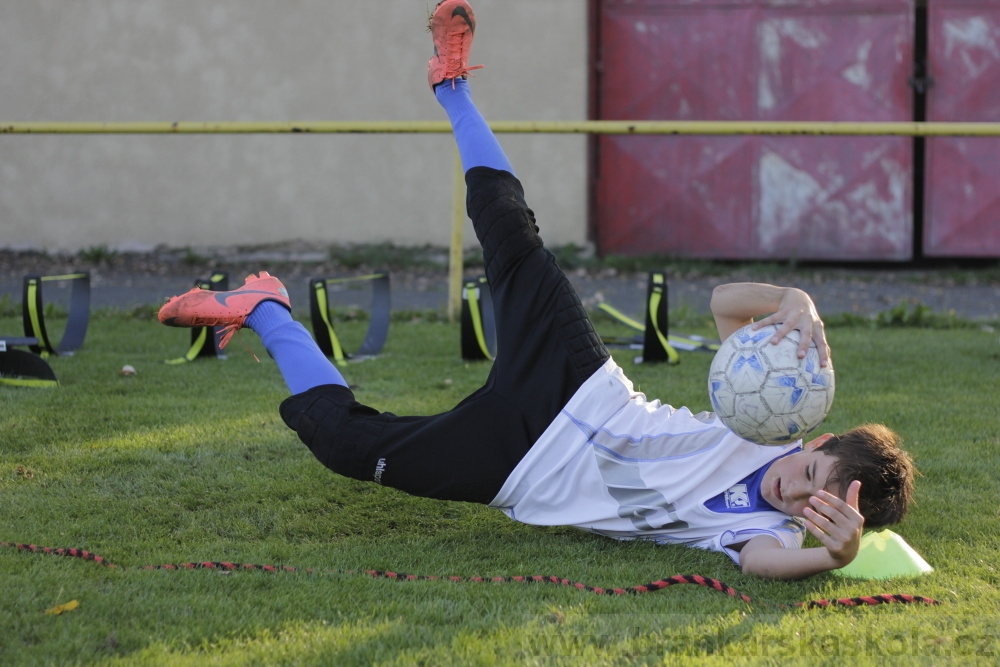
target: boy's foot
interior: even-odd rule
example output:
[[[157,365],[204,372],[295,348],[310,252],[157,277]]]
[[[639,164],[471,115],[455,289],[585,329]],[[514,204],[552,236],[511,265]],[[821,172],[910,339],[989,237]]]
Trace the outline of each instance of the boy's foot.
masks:
[[[242,328],[247,316],[263,301],[275,301],[291,310],[287,291],[280,281],[266,272],[260,272],[259,276],[248,275],[244,286],[232,291],[214,291],[195,288],[184,294],[173,297],[160,309],[158,316],[160,322],[168,326],[185,327],[214,326],[222,327],[219,348],[224,348],[235,332]]]
[[[430,18],[429,27],[434,43],[434,55],[428,63],[428,81],[432,90],[443,81],[451,80],[454,87],[454,80],[460,77],[465,78],[470,70],[479,69],[484,65],[471,66],[467,65],[476,25],[475,18],[472,8],[466,0],[441,0]]]

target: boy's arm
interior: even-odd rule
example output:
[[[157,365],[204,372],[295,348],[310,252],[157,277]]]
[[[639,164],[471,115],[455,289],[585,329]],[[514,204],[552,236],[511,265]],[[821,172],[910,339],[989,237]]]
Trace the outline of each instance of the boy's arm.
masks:
[[[763,535],[750,539],[740,551],[740,560],[744,573],[756,574],[763,577],[781,579],[798,579],[845,566],[856,557],[860,543],[864,519],[858,510],[859,481],[853,481],[848,489],[846,501],[823,490],[809,499],[813,507],[805,509],[806,527],[822,543],[822,547],[802,549],[786,549],[773,537]]]
[[[761,283],[731,283],[717,286],[713,291],[710,306],[721,340],[725,340],[738,329],[752,323],[755,317],[767,315],[755,324],[755,329],[770,324],[781,325],[771,342],[777,343],[785,334],[796,329],[800,331],[799,357],[804,358],[812,340],[816,343],[822,367],[829,364],[830,351],[825,336],[824,326],[812,300],[807,293],[796,288],[782,287]]]

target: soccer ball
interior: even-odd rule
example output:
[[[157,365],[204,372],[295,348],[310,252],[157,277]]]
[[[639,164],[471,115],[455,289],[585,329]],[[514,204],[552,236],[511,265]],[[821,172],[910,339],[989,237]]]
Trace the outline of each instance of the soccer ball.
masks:
[[[795,330],[788,332],[776,346],[770,342],[778,327],[772,324],[755,331],[749,325],[738,330],[722,343],[711,365],[708,382],[709,394],[714,410],[727,427],[745,439],[764,445],[784,445],[798,440],[816,428],[828,414],[834,397],[835,386],[833,369],[829,366],[821,368],[816,344],[812,343],[804,360],[797,357],[800,332]]]

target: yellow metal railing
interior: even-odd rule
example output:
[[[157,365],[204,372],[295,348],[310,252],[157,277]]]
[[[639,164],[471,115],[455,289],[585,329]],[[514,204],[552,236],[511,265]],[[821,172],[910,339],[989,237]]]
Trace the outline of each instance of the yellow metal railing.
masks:
[[[1000,136],[1000,122],[899,122],[681,121],[631,121],[601,120],[597,121],[493,121],[489,126],[497,133],[533,134],[682,135],[760,135],[970,137]],[[0,134],[294,134],[299,133],[384,134],[451,133],[451,127],[448,121],[314,121],[292,122],[239,121],[199,122],[0,122]],[[448,316],[454,320],[460,308],[463,270],[464,176],[460,162],[456,156],[450,250]]]
[[[588,134],[616,134],[734,135],[741,134],[796,135],[841,135],[962,136],[1000,136],[1000,122],[826,122],[750,121],[605,121],[502,121],[489,123],[492,129],[499,133]],[[282,133],[451,133],[448,121],[323,121],[301,122],[219,121],[210,122],[0,122],[0,133],[23,134],[217,134]]]

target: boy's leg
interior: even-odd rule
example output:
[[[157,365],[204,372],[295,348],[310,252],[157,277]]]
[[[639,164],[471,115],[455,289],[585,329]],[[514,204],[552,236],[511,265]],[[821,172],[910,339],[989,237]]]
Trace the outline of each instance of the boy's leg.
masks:
[[[497,326],[497,353],[488,386],[518,408],[529,424],[529,448],[578,388],[610,357],[571,285],[541,241],[532,211],[526,206],[520,182],[514,177],[514,170],[493,132],[474,104],[468,83],[466,63],[475,29],[475,19],[466,0],[448,0],[439,5],[431,24],[437,51],[429,63],[429,81],[437,99],[449,116],[466,175],[468,212],[483,250],[485,270],[491,291]],[[442,49],[454,57],[441,58]],[[512,449],[522,443],[510,443]]]
[[[338,369],[323,353],[303,325],[293,319],[287,309],[272,301],[265,301],[255,308],[246,320],[246,326],[257,333],[269,355],[274,359],[291,394],[298,394],[317,386],[334,384],[347,387],[347,383]]]
[[[223,326],[222,348],[236,331],[245,326],[257,331],[270,355],[274,357],[293,394],[280,405],[281,416],[322,463],[338,474],[394,487],[418,496],[489,503],[520,458],[504,449],[507,443],[527,442],[523,425],[499,396],[484,389],[453,410],[431,417],[399,417],[359,404],[334,366],[326,359],[304,327],[291,319],[287,292],[277,279],[263,272],[258,276],[250,276],[243,287],[225,293],[196,289],[172,299],[159,310],[160,322],[179,327]]]
[[[490,287],[496,323],[497,347],[492,374],[496,381],[496,390],[521,411],[531,425],[531,443],[537,439],[581,386],[611,358],[598,335],[575,290],[539,237],[533,213],[526,205],[520,183],[511,174],[486,168],[474,168],[467,175],[469,213],[483,248],[484,264]]]
[[[435,96],[448,115],[465,173],[475,167],[486,167],[514,174],[514,170],[495,135],[473,102],[468,82],[462,78],[440,84],[434,88]]]
[[[274,358],[291,392],[296,394],[317,386],[331,384],[347,386],[341,374],[325,356],[302,325],[292,319],[287,292],[279,280],[262,271],[259,276],[249,275],[244,286],[228,292],[207,291],[196,288],[184,294],[173,298],[160,309],[159,318],[162,323],[172,326],[223,326],[220,347],[224,348],[236,331],[245,326],[256,331],[270,356]]]

